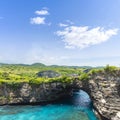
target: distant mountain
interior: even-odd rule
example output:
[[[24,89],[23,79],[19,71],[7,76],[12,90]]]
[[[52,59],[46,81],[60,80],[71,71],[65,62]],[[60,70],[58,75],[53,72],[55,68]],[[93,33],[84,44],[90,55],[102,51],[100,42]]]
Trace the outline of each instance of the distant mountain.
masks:
[[[45,67],[47,65],[40,63],[33,63],[35,64],[31,64],[30,66],[41,67]]]
[[[60,65],[46,65],[42,63],[34,63],[30,65],[31,64],[12,64],[4,63],[0,63],[0,66],[7,66],[11,65],[18,66],[25,66],[38,67],[49,67],[56,68],[60,67],[65,68],[63,67],[68,68],[75,68],[73,69],[79,68],[88,69],[95,68],[99,68],[97,69],[102,68],[104,67],[102,66],[93,67],[91,66],[74,66]]]
[[[30,66],[27,64],[12,64],[4,63],[0,63],[0,66],[12,66],[10,65],[19,66]]]

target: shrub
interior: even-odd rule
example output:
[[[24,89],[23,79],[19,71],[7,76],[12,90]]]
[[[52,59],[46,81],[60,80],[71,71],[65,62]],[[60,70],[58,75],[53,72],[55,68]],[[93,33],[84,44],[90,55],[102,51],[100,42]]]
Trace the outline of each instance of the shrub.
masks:
[[[109,73],[111,73],[117,70],[118,70],[118,68],[114,66],[110,66],[108,65],[104,68],[104,72],[105,71]]]
[[[90,76],[88,76],[90,75],[86,73],[82,73],[79,78],[81,80],[88,80]]]

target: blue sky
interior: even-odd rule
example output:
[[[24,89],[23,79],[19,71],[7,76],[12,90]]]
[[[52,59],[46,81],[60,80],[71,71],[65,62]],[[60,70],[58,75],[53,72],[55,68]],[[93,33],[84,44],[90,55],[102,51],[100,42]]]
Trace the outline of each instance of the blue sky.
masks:
[[[108,64],[120,66],[120,5],[120,0],[0,0],[0,62],[9,63],[25,63],[29,64],[37,62],[43,63],[49,65],[53,64],[64,65],[76,65],[83,66],[81,65],[99,66]]]

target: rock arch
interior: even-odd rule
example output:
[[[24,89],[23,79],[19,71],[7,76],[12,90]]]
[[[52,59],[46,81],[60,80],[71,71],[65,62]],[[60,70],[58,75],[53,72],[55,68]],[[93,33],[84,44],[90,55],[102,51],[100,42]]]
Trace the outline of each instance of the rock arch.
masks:
[[[81,89],[87,92],[93,102],[94,107],[96,111],[100,114],[102,120],[120,120],[120,71],[117,71],[112,74],[113,73],[102,72],[104,73],[97,73],[91,76],[89,80],[84,80],[80,81],[79,78],[75,78],[75,80],[71,83],[54,82],[50,83],[45,83],[37,85],[31,85],[27,83],[22,83],[18,86],[15,88],[9,85],[5,84],[0,85],[0,105],[9,104],[36,104],[36,103],[49,101],[57,99],[62,96],[68,94],[70,94],[71,90],[75,88],[76,89]]]
[[[99,113],[99,117],[103,120],[120,120],[120,71],[116,71],[116,72],[112,74],[110,73],[105,72],[101,74],[102,73],[98,73],[92,76],[91,77],[89,80],[86,80],[80,81],[76,79],[74,82],[73,87],[79,89],[81,89],[87,92],[89,96],[90,96],[93,103],[94,109]]]

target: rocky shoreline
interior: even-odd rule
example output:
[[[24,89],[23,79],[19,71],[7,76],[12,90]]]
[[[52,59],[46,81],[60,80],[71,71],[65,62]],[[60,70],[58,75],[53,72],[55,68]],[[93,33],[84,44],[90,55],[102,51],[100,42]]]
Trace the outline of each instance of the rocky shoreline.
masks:
[[[87,92],[90,96],[93,103],[94,108],[97,114],[101,120],[120,120],[120,71],[116,71],[114,74],[110,74],[106,72],[100,73],[95,74],[91,76],[89,80],[78,81],[80,80],[77,78],[73,78],[75,79],[73,83],[65,83],[57,82],[47,83],[43,83],[39,85],[24,83],[22,83],[18,86],[9,85],[5,84],[0,85],[0,105],[13,104],[36,104],[41,102],[45,102],[52,101],[58,99],[63,96],[71,94],[73,88],[74,89],[81,89]]]

